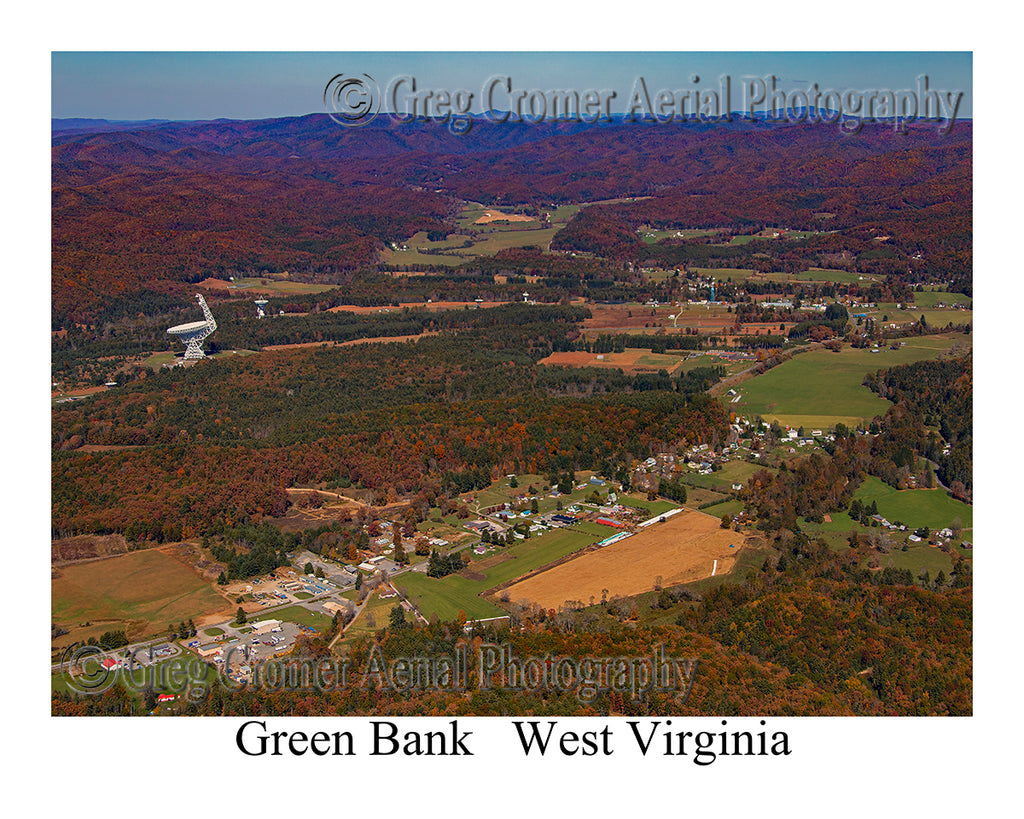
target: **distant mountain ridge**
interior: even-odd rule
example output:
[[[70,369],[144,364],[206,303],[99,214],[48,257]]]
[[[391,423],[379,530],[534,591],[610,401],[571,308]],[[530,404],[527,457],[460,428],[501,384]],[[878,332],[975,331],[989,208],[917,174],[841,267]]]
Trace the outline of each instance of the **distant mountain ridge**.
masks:
[[[859,134],[844,134],[836,124],[751,121],[657,123],[617,118],[605,123],[474,123],[468,134],[455,134],[441,122],[400,123],[385,115],[362,127],[343,127],[322,114],[268,120],[115,124],[83,121],[52,134],[54,305],[63,314],[148,282],[183,282],[227,271],[268,268],[317,271],[329,276],[375,264],[387,242],[403,241],[421,230],[451,230],[461,200],[536,207],[650,196],[645,202],[601,205],[576,218],[561,247],[583,250],[605,248],[610,258],[633,259],[640,223],[716,227],[760,223],[814,229],[827,212],[831,231],[879,224],[910,252],[922,251],[945,270],[970,271],[972,122],[962,121],[946,136],[931,123],[913,123],[901,134],[889,124],[866,125]]]

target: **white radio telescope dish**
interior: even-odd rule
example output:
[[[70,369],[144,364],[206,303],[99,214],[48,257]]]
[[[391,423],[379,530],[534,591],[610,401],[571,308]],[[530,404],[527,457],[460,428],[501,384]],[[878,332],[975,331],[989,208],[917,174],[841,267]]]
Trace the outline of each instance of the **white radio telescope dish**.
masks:
[[[202,294],[197,294],[197,301],[203,312],[204,320],[177,325],[168,329],[167,333],[176,336],[187,345],[184,357],[185,361],[205,358],[205,354],[202,349],[202,342],[217,329],[217,324]]]

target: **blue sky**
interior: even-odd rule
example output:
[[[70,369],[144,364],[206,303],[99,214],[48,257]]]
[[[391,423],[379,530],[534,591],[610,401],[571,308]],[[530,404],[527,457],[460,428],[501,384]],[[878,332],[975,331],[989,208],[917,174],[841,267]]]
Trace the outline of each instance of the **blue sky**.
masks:
[[[728,74],[733,84],[732,110],[744,110],[745,78],[779,77],[781,90],[803,89],[816,82],[821,90],[898,90],[916,88],[920,75],[928,75],[931,88],[964,93],[958,117],[972,117],[972,56],[970,52],[513,52],[260,52],[56,52],[52,53],[51,110],[53,117],[91,117],[111,119],[250,119],[300,115],[324,111],[323,94],[328,80],[336,74],[370,74],[383,90],[392,78],[403,75],[415,76],[418,87],[454,92],[463,89],[474,94],[473,111],[480,111],[483,85],[493,75],[509,77],[514,90],[588,89],[617,91],[610,110],[622,112],[638,77],[643,77],[652,95],[657,89],[718,89],[720,77]]]

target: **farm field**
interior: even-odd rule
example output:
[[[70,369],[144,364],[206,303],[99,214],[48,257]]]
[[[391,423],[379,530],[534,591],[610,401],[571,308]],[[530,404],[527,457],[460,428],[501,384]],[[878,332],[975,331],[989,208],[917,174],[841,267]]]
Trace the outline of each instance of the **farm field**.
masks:
[[[680,584],[710,576],[717,560],[715,575],[729,571],[745,541],[744,535],[721,529],[719,519],[699,512],[686,510],[670,518],[664,523],[655,524],[625,539],[581,556],[511,586],[508,590],[513,601],[529,600],[548,608],[560,608],[567,600],[588,602],[591,598],[600,599],[606,590],[609,597],[617,595],[634,595],[654,588],[659,577],[664,586]]]
[[[741,500],[726,500],[712,506],[704,508],[702,511],[720,519],[724,515],[734,516],[744,510],[745,506]]]
[[[556,207],[554,210],[548,212],[549,222],[553,223],[564,224],[568,223],[572,218],[578,212],[582,205],[564,205]]]
[[[653,334],[663,327],[666,334],[684,334],[686,328],[695,328],[707,333],[723,333],[734,326],[735,318],[726,305],[684,304],[681,310],[675,304],[665,304],[653,307],[636,303],[614,304],[593,303],[588,305],[592,317],[583,320],[582,326],[590,339],[602,332],[609,334],[628,332],[642,334]],[[671,317],[679,311],[675,329]]]
[[[509,211],[498,211],[494,209],[471,208],[464,211],[457,220],[460,229],[467,233],[453,233],[438,241],[430,241],[426,231],[418,232],[404,242],[406,250],[386,248],[382,251],[382,262],[389,264],[414,265],[441,265],[454,266],[481,255],[492,255],[507,248],[535,246],[546,250],[559,227],[544,227],[537,220],[520,216]],[[503,214],[508,221],[496,221],[487,217],[488,212],[492,215]]]
[[[840,422],[854,426],[886,412],[890,404],[862,385],[864,374],[891,366],[940,357],[956,345],[970,345],[972,336],[959,333],[906,339],[906,346],[893,351],[887,347],[875,354],[865,349],[843,348],[839,354],[819,349],[799,354],[769,371],[747,381],[737,388],[741,395],[740,401],[728,407],[748,417],[761,416],[793,427],[830,428]]]
[[[965,531],[965,540],[971,540],[968,531],[973,525],[973,506],[951,498],[943,489],[922,489],[896,490],[875,477],[867,477],[853,495],[868,505],[874,500],[881,515],[892,522],[899,521],[910,527],[927,527],[934,531],[948,526],[958,517]]]
[[[913,294],[914,299],[913,304],[915,308],[934,309],[937,303],[941,301],[947,305],[960,304],[968,305],[973,303],[972,298],[962,293],[956,293],[945,291],[915,291]]]
[[[165,634],[169,624],[221,611],[227,615],[231,610],[226,600],[198,575],[157,548],[100,560],[60,567],[60,577],[51,580],[51,611],[53,621],[70,630],[63,638],[67,643],[79,638],[77,631],[80,623],[103,620],[106,624],[102,631],[124,628],[129,638],[136,640],[148,635]]]
[[[814,268],[788,275],[788,279],[795,281],[806,281],[840,283],[847,284],[861,282],[871,283],[881,281],[883,277],[879,276],[861,274],[854,271]]]
[[[470,563],[467,572],[440,578],[431,578],[419,573],[406,573],[396,578],[394,583],[403,590],[421,613],[429,619],[435,612],[442,620],[455,619],[461,609],[470,620],[498,616],[505,613],[494,604],[477,596],[483,591],[514,579],[546,565],[615,533],[616,529],[596,524],[582,523],[572,527],[550,531],[487,555]]]
[[[200,288],[234,291],[242,291],[253,294],[263,294],[275,296],[315,294],[337,289],[339,285],[333,284],[318,284],[295,281],[263,278],[237,278],[233,281],[226,281],[219,279],[207,279],[199,283]]]
[[[879,303],[877,308],[867,311],[868,315],[880,323],[894,323],[899,324],[918,321],[922,316],[930,327],[942,328],[951,323],[956,325],[973,323],[973,311],[957,309],[927,307],[916,303],[912,305],[903,305],[903,309],[897,309],[896,303]],[[965,304],[971,301],[962,296]],[[914,294],[925,296],[930,294]]]

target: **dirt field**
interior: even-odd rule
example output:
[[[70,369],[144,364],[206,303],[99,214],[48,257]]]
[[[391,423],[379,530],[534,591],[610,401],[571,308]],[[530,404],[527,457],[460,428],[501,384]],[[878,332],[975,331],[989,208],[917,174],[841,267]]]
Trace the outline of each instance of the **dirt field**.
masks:
[[[51,563],[55,566],[70,563],[101,558],[128,553],[128,543],[122,535],[84,535],[51,541]]]
[[[475,220],[474,224],[484,224],[497,221],[520,222],[524,222],[535,221],[533,217],[517,214],[506,214],[494,209],[489,209],[485,211],[484,215]]]
[[[617,368],[628,374],[643,372],[656,372],[660,369],[664,369],[671,374],[684,360],[684,356],[676,355],[655,355],[646,350],[629,349],[622,353],[605,353],[600,361],[596,354],[583,351],[569,352],[556,352],[539,362],[546,365],[578,367],[587,366]]]
[[[638,594],[653,589],[658,576],[665,587],[711,576],[716,559],[715,575],[731,570],[745,539],[743,535],[721,528],[719,519],[701,512],[686,510],[660,524],[654,524],[626,539],[581,556],[511,586],[508,590],[513,601],[527,599],[549,608],[558,608],[567,600],[578,600],[588,603],[591,596],[599,600],[606,588],[609,596]]]

